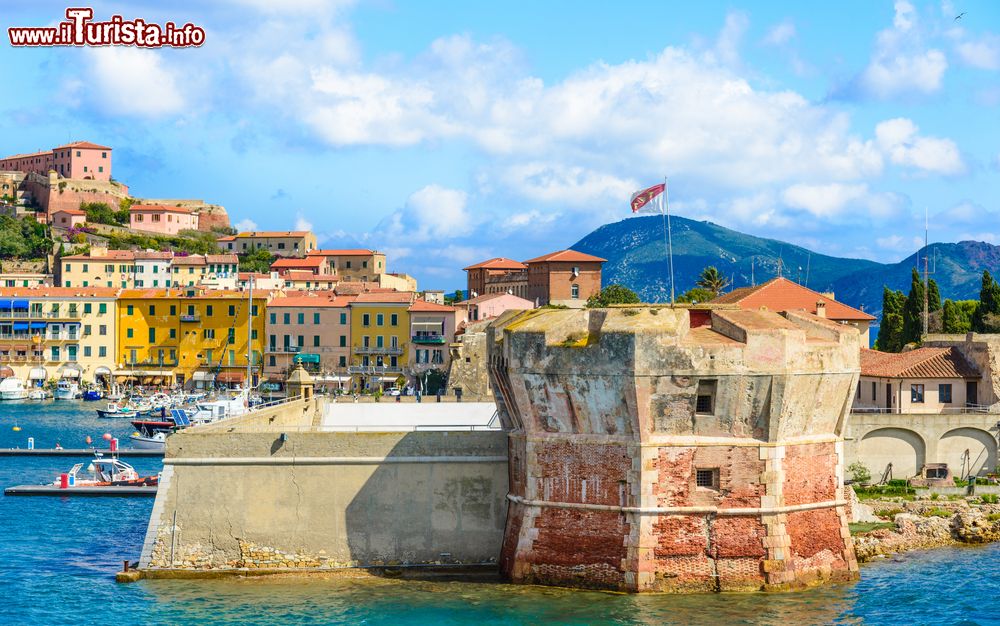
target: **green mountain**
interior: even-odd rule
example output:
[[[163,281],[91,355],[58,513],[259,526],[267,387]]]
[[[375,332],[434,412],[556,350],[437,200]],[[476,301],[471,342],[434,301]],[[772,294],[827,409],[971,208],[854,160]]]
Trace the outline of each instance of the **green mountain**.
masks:
[[[745,234],[708,222],[700,222],[673,215],[671,223],[676,291],[678,295],[692,287],[703,268],[713,265],[737,287],[763,282],[778,275],[779,263],[783,275],[820,292],[833,292],[837,300],[879,316],[883,286],[908,291],[917,256],[923,259],[923,250],[897,263],[892,264],[823,255],[789,243]],[[645,216],[604,225],[574,244],[571,248],[607,259],[603,275],[603,284],[622,283],[635,291],[647,302],[669,301],[669,272],[661,216]],[[981,242],[964,241],[957,243],[935,243],[930,246],[932,276],[938,283],[943,298],[962,299],[978,298],[981,273],[985,268],[994,274],[1000,271],[1000,247]]]

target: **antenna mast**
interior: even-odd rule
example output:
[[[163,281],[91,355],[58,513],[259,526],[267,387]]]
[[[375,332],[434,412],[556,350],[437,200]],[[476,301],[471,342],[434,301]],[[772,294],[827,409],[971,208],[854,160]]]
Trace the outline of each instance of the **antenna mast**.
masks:
[[[925,236],[924,259],[924,287],[922,331],[924,336],[928,335],[929,317],[929,275],[928,236],[929,228],[928,211],[925,205]]]

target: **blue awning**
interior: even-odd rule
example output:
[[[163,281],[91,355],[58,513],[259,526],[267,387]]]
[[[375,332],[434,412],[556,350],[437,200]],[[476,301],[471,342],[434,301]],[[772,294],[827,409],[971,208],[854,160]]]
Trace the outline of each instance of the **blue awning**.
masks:
[[[0,310],[8,310],[12,309],[13,301],[11,300],[0,300]]]
[[[29,322],[13,322],[13,330],[20,330],[24,331],[29,330]]]
[[[12,308],[16,310],[17,309],[23,309],[27,310],[29,307],[29,300],[12,300]]]
[[[45,322],[33,321],[28,323],[30,324],[30,329],[36,329],[34,330],[40,329],[44,330],[48,324]]]

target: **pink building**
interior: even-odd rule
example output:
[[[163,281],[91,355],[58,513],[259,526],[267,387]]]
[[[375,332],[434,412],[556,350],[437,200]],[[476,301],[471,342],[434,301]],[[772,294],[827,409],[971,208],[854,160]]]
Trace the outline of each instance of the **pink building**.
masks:
[[[11,156],[0,160],[0,170],[31,172],[46,175],[51,169],[64,178],[101,180],[108,181],[111,177],[112,148],[85,141],[77,141],[46,151]]]
[[[86,221],[86,212],[75,209],[62,209],[52,213],[52,226],[57,228],[68,229],[83,225]]]
[[[184,230],[198,230],[198,216],[189,209],[181,207],[161,205],[133,205],[130,209],[130,227],[135,230],[160,234],[175,235]]]
[[[456,303],[456,307],[467,310],[467,320],[472,321],[486,320],[497,317],[507,310],[530,310],[535,308],[533,301],[508,293],[488,293],[463,302]]]

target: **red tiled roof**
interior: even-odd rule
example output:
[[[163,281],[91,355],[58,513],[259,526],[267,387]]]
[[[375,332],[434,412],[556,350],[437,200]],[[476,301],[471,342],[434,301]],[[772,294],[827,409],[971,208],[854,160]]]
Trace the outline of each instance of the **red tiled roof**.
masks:
[[[389,292],[370,292],[358,294],[356,298],[355,302],[360,303],[402,303],[411,304],[414,300],[415,294],[411,292],[398,292],[393,291]]]
[[[234,254],[209,254],[205,256],[206,262],[213,264],[235,264],[239,262],[238,256]]]
[[[526,269],[526,265],[518,261],[502,257],[497,257],[463,268],[464,270],[479,269],[500,269],[521,270]]]
[[[78,209],[67,208],[65,209],[60,209],[53,212],[53,215],[60,213],[64,213],[77,216],[86,215],[85,211],[78,210]]]
[[[85,141],[76,141],[54,148],[54,150],[66,148],[96,149],[105,150],[112,150],[112,148]]]
[[[330,297],[329,292],[323,292],[322,295],[297,295],[278,297],[272,300],[268,305],[269,308],[274,307],[315,307],[342,308],[347,306],[355,298],[347,296],[336,296]]]
[[[281,278],[291,280],[306,280],[310,281],[317,280],[326,279],[330,281],[336,281],[336,275],[323,275],[317,274],[309,270],[299,270],[289,269],[279,273]]]
[[[145,250],[143,251],[136,251],[133,253],[136,260],[169,260],[173,258],[174,254],[170,251],[157,251]]]
[[[379,252],[366,249],[320,249],[307,252],[307,256],[370,256]]]
[[[307,257],[303,258],[279,258],[271,264],[271,270],[286,268],[290,269],[295,268],[317,268],[326,263],[326,259],[321,257]]]
[[[418,299],[409,307],[409,311],[414,312],[455,312],[456,308],[452,306],[438,304],[425,301],[425,300]]]
[[[181,266],[194,265],[203,265],[207,264],[204,256],[200,255],[190,255],[186,256],[175,256],[172,260],[172,264]]]
[[[479,304],[503,296],[507,296],[528,302],[530,301],[514,294],[510,294],[505,292],[499,293],[490,293],[477,296],[456,304],[462,305],[463,304]]]
[[[974,368],[955,347],[939,348],[927,348],[916,349],[896,354],[865,349],[861,349],[861,375],[866,377],[885,378],[980,378],[980,373]]]
[[[241,238],[247,238],[260,237],[264,238],[285,237],[303,237],[309,235],[309,231],[250,231],[239,233],[234,236],[230,236],[230,239]]]
[[[0,287],[0,298],[23,297],[115,297],[121,289],[109,287],[56,287],[38,286],[36,287]]]
[[[568,249],[551,253],[525,261],[526,264],[545,262],[606,262],[606,259],[576,251]]]
[[[162,213],[166,212],[173,213],[189,214],[193,212],[189,208],[156,204],[149,204],[143,205],[139,204],[130,206],[130,213]]]
[[[816,314],[816,302],[823,301],[826,306],[826,318],[833,320],[874,321],[874,317],[864,312],[844,304],[783,277],[779,277],[757,286],[740,288],[719,296],[710,302],[721,304],[738,304],[741,308],[750,310],[764,307],[773,311],[783,311],[797,309],[803,309],[811,313]]]

